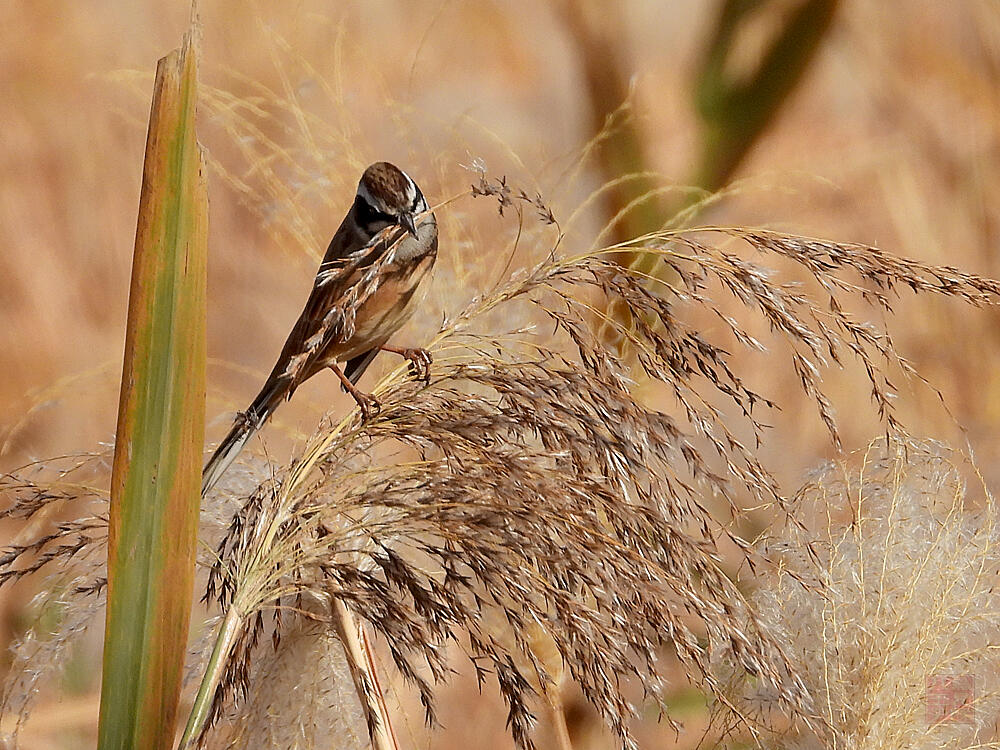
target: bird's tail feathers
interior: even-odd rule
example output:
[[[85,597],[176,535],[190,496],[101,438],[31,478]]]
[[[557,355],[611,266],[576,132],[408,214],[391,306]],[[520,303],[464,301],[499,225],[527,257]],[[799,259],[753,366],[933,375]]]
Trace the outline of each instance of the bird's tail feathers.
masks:
[[[237,415],[235,423],[228,434],[218,446],[204,468],[201,493],[203,497],[212,488],[238,456],[249,441],[259,430],[284,399],[287,388],[276,382],[265,387],[246,411]]]

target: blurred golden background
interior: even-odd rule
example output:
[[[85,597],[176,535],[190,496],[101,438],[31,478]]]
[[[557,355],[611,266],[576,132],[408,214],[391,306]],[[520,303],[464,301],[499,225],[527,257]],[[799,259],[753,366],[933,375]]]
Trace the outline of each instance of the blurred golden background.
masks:
[[[217,440],[263,379],[300,308],[325,245],[349,204],[361,169],[374,159],[392,160],[413,175],[433,204],[468,191],[474,161],[547,199],[561,220],[618,170],[649,172],[648,185],[710,185],[702,155],[707,130],[695,97],[724,0],[554,0],[550,3],[443,0],[251,3],[202,0],[200,7],[204,96],[199,125],[210,163],[209,436]],[[6,335],[0,354],[0,466],[4,471],[36,459],[92,449],[113,437],[146,118],[155,60],[178,44],[190,14],[186,3],[14,1],[0,5],[0,165],[0,310]],[[741,187],[698,217],[706,223],[754,225],[878,246],[890,252],[1000,277],[1000,13],[995,0],[847,0],[822,4],[832,13],[798,79],[731,176]],[[900,382],[901,410],[913,432],[972,447],[991,487],[999,487],[999,315],[947,301],[902,296],[890,327],[899,350],[943,393],[950,415],[931,389]],[[515,220],[498,221],[494,203],[461,199],[440,210],[442,249],[428,301],[406,335],[414,339],[497,277],[518,231]],[[807,469],[834,452],[828,436],[787,368],[771,371],[765,355],[745,362],[746,371],[783,405],[762,453],[791,491]],[[26,748],[91,747],[96,719],[95,663],[82,653],[58,695],[43,700],[21,741]],[[418,747],[509,747],[502,708],[491,693],[480,699],[471,682],[460,682],[442,704],[445,730],[429,735],[413,710],[400,734]],[[766,60],[770,43],[804,3],[772,0],[744,19],[725,63],[726,76],[740,82]],[[266,444],[282,457],[315,427],[316,415],[349,406],[332,379],[316,378],[277,418]],[[846,448],[860,447],[879,432],[864,381],[855,374],[831,374]],[[582,706],[569,716],[577,748],[614,747]],[[30,589],[3,594],[1,644],[22,628]],[[566,243],[591,240],[610,216],[600,200]],[[639,730],[643,747],[674,747],[674,734],[651,720]],[[689,710],[693,731],[676,741],[685,748],[698,743],[698,706]]]

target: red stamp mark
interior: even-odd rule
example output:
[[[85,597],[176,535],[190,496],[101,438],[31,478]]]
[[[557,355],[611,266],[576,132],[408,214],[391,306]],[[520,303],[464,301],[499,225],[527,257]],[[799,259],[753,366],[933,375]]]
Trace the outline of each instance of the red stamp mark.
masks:
[[[975,721],[975,680],[973,675],[936,675],[927,678],[926,697],[926,721],[929,726],[945,723],[974,725]]]

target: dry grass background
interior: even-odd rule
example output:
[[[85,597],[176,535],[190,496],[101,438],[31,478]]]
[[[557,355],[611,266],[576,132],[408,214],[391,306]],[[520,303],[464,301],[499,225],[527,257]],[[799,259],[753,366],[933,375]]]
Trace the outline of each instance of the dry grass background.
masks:
[[[460,166],[480,157],[491,171],[541,191],[563,217],[602,182],[587,166],[566,179],[591,134],[580,65],[558,12],[537,3],[386,2],[259,4],[205,1],[201,5],[204,43],[202,133],[213,163],[209,317],[209,431],[217,438],[255,390],[298,311],[323,246],[346,208],[362,166],[381,157],[397,162],[413,174],[433,202],[467,191],[475,176]],[[84,450],[112,436],[148,93],[155,59],[176,45],[188,17],[186,4],[44,1],[0,6],[4,43],[0,47],[0,248],[0,306],[7,335],[0,356],[3,469],[63,452]],[[998,277],[1000,241],[1000,15],[991,1],[850,0],[800,90],[741,170],[748,182],[707,217],[716,224],[762,225],[880,246],[898,254]],[[942,392],[973,445],[988,486],[998,486],[998,313],[939,300],[904,297],[891,328],[897,345]],[[712,3],[629,1],[621,43],[635,72],[637,106],[651,159],[669,182],[688,175],[696,134],[687,86]],[[517,224],[497,221],[493,204],[463,199],[441,213],[442,252],[423,315],[407,331],[414,337],[498,277]],[[790,488],[832,447],[814,408],[801,398],[791,371],[770,371],[764,355],[742,363],[752,382],[767,382],[783,404],[763,453]],[[90,746],[96,715],[93,654],[83,651],[67,674],[63,698],[43,700],[23,744],[31,748]],[[499,701],[477,698],[467,682],[440,703],[444,732],[427,740],[417,712],[402,731],[433,747],[508,747]],[[328,408],[349,406],[334,384],[317,379],[280,413],[267,438],[267,449],[283,460]],[[861,447],[878,431],[864,383],[853,375],[831,381],[847,448]],[[915,431],[961,443],[965,438],[931,392],[917,388],[899,406]],[[3,598],[3,643],[23,625],[26,590]],[[673,732],[650,721],[638,730],[641,747],[672,746]],[[583,717],[578,749],[610,745]],[[585,214],[578,235],[592,234],[604,219]],[[761,40],[746,39],[746,62],[752,61]]]

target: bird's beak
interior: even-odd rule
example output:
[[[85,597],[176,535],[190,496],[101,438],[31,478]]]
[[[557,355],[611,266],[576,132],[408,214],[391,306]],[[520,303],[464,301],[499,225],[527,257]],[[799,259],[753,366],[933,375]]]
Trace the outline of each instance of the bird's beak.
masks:
[[[408,233],[414,237],[418,236],[413,214],[409,213],[402,213],[399,218],[399,224],[407,230]]]

